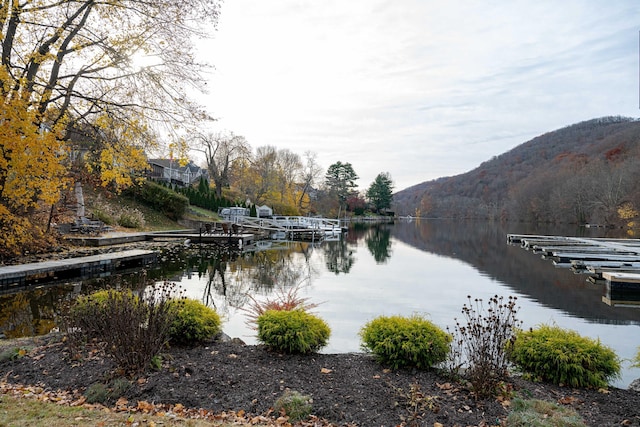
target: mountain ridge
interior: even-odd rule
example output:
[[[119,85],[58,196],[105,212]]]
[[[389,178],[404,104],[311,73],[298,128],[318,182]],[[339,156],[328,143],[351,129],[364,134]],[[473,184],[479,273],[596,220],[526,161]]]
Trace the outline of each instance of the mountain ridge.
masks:
[[[419,183],[394,194],[394,210],[400,215],[439,217],[490,218],[508,220],[562,222],[611,221],[620,207],[626,203],[637,209],[640,205],[640,195],[634,184],[640,176],[640,121],[634,117],[608,116],[576,123],[538,136],[484,162],[474,169],[462,174]],[[617,179],[616,195],[611,187]]]

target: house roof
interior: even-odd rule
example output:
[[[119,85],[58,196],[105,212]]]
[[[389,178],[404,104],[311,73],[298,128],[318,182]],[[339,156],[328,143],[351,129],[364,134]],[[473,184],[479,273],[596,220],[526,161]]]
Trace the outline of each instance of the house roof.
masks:
[[[200,168],[191,161],[187,165],[181,166],[179,162],[180,161],[168,159],[149,159],[148,162],[150,164],[154,164],[168,169],[169,168],[183,172],[187,170],[187,169],[193,172],[200,170]]]

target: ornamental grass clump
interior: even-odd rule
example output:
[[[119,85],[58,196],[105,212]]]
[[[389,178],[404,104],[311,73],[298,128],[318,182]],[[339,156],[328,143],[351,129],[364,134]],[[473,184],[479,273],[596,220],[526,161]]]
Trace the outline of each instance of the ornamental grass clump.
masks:
[[[221,332],[221,318],[215,310],[194,299],[174,299],[169,301],[169,303],[175,315],[174,319],[170,326],[169,335],[170,342],[182,345],[193,345],[210,339],[217,335]]]
[[[246,315],[247,319],[247,325],[254,329],[257,329],[257,319],[268,310],[287,311],[300,310],[308,312],[318,306],[318,304],[309,302],[308,298],[299,296],[302,284],[300,283],[289,288],[279,287],[274,292],[275,297],[271,299],[267,299],[263,301],[256,299],[251,293],[246,296],[252,301],[246,308],[242,308]]]
[[[331,331],[326,322],[320,318],[303,310],[267,310],[257,318],[257,337],[259,341],[274,350],[287,353],[296,353],[305,354],[314,352],[323,347],[327,344]]]
[[[306,419],[311,415],[312,409],[312,399],[310,396],[304,395],[294,390],[286,390],[276,401],[273,408],[279,413],[288,417],[290,422],[298,422]]]
[[[554,402],[550,402],[536,399],[529,399],[525,400],[517,398],[512,400],[511,410],[506,420],[506,425],[510,427],[586,427],[585,422],[574,409],[562,406]]]
[[[359,334],[362,341],[361,345],[364,350],[372,352],[379,362],[394,369],[405,367],[415,367],[421,369],[427,369],[445,360],[448,353],[451,336],[428,320],[418,314],[409,317],[397,316],[380,316],[370,321],[361,329]]]
[[[632,364],[631,366],[636,368],[640,368],[640,347],[638,347],[638,350],[633,360],[632,358]]]
[[[620,360],[613,350],[596,340],[580,336],[577,332],[560,328],[556,326],[543,325],[535,329],[517,332],[515,341],[510,345],[509,352],[510,359],[522,370],[536,380],[546,381],[560,385],[568,385],[572,387],[600,388],[607,386],[610,379],[619,378],[621,367]]]

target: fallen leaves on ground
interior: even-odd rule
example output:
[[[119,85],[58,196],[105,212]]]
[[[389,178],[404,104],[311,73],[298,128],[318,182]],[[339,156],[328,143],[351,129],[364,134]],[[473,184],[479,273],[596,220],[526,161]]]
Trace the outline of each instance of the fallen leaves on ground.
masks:
[[[116,401],[113,407],[108,407],[101,404],[91,404],[86,402],[86,398],[77,391],[72,392],[60,390],[50,391],[41,386],[33,385],[12,384],[5,381],[0,381],[0,394],[21,398],[29,398],[54,404],[80,407],[93,410],[100,410],[106,412],[116,412],[139,413],[161,417],[191,419],[197,419],[218,422],[223,422],[241,426],[248,426],[289,427],[293,426],[285,416],[279,416],[272,411],[262,415],[250,415],[243,410],[214,413],[208,410],[200,408],[188,408],[181,404],[156,404],[144,401],[139,401],[134,404],[130,403],[126,398],[121,398]],[[325,420],[310,415],[308,420],[297,422],[294,426],[307,427],[330,427],[335,425]]]

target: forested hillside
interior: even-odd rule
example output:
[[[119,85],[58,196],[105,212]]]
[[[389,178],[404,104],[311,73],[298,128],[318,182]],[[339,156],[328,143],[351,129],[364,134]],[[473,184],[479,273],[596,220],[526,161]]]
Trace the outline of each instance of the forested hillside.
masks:
[[[575,124],[537,137],[509,151],[481,164],[478,168],[464,174],[421,183],[394,194],[395,211],[401,215],[413,215],[426,217],[491,218],[506,220],[610,224],[625,223],[634,218],[640,209],[640,121],[631,118],[605,117]]]

